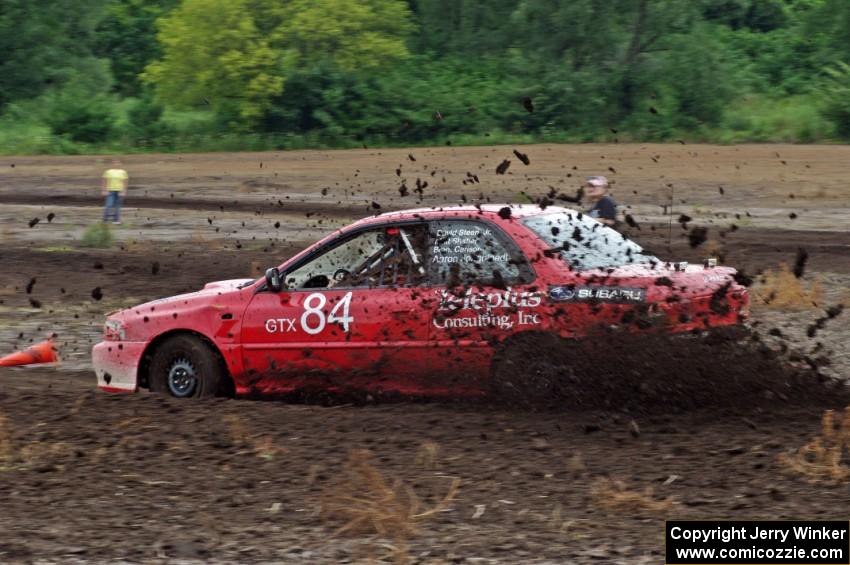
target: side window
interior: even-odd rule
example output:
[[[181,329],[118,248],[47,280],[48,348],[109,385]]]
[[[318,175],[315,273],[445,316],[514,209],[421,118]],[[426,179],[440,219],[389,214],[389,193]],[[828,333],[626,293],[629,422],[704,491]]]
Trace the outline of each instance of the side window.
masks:
[[[427,227],[423,224],[389,226],[358,233],[340,241],[287,273],[285,278],[288,289],[342,288],[390,286],[415,286],[422,283],[426,278]]]
[[[429,279],[431,283],[442,286],[481,285],[502,286],[529,282],[534,278],[531,269],[518,247],[505,235],[495,227],[482,222],[457,220],[433,221],[430,225],[429,254]]]

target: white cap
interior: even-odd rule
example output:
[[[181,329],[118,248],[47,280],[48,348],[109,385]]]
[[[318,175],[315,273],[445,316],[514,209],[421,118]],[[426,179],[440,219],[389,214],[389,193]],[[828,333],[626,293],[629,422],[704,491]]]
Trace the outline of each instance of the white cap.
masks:
[[[607,188],[609,185],[608,179],[604,176],[589,176],[586,180],[586,184],[597,187],[603,187]]]

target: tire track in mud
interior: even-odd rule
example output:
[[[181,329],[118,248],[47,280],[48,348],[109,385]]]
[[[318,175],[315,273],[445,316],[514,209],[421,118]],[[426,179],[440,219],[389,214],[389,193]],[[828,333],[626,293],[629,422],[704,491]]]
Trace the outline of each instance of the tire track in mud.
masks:
[[[123,206],[133,208],[170,209],[209,211],[252,212],[271,206],[273,211],[284,213],[300,213],[337,218],[359,218],[375,212],[368,205],[338,204],[319,202],[284,200],[272,198],[245,200],[206,199],[174,197],[167,198],[132,195]],[[0,198],[0,205],[21,205],[67,207],[95,207],[99,208],[103,206],[103,197],[91,195],[61,195],[3,194]]]
[[[11,455],[0,472],[0,496],[4,502],[0,561],[68,560],[70,552],[81,561],[148,562],[163,558],[202,561],[346,562],[354,560],[367,536],[330,536],[341,524],[322,519],[320,501],[342,471],[348,450],[369,449],[382,476],[405,481],[429,502],[444,493],[448,477],[461,479],[461,488],[450,509],[423,523],[409,541],[411,556],[423,553],[457,562],[600,562],[600,556],[629,562],[662,552],[657,515],[637,508],[609,513],[591,493],[605,477],[615,478],[637,493],[652,485],[655,499],[672,499],[674,514],[692,519],[756,518],[760,516],[827,515],[848,502],[848,489],[813,488],[800,477],[783,473],[776,455],[806,442],[817,432],[822,408],[840,406],[841,399],[788,403],[779,401],[753,409],[672,412],[661,406],[651,414],[625,414],[600,410],[531,411],[483,404],[409,402],[329,407],[227,400],[182,401],[155,394],[109,395],[93,391],[87,374],[61,376],[50,368],[0,372],[0,415],[4,416]],[[583,536],[564,536],[566,521]],[[420,454],[431,445],[427,462]]]
[[[721,262],[750,271],[756,271],[767,266],[775,266],[780,261],[791,262],[796,249],[803,246],[811,255],[810,266],[815,270],[850,274],[850,231],[809,231],[772,228],[741,228],[732,233],[725,232],[718,226],[709,226],[708,236],[715,239],[720,233],[722,248],[726,256]],[[370,205],[347,202],[340,204],[319,201],[283,200],[275,198],[231,200],[222,199],[168,198],[135,195],[124,205],[128,208],[235,212],[271,214],[302,214],[310,218],[328,218],[353,221],[377,213]],[[667,224],[642,223],[640,231],[626,232],[644,247],[670,260],[702,261],[707,253],[701,247],[693,248],[688,244],[687,233],[677,231],[668,239]],[[0,194],[0,205],[27,205],[45,207],[102,207],[102,198],[94,195],[64,195]],[[404,207],[385,206],[379,212],[391,212]]]

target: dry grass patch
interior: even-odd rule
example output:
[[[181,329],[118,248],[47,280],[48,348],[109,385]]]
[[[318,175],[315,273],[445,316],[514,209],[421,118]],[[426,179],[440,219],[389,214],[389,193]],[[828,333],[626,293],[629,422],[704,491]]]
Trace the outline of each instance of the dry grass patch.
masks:
[[[13,285],[7,285],[0,288],[0,296],[13,296],[18,294],[19,290]]]
[[[190,242],[195,245],[200,245],[202,246],[208,242],[206,237],[204,228],[200,226],[195,226],[192,231],[190,238]]]
[[[415,461],[416,464],[426,469],[436,469],[440,447],[436,442],[429,440],[422,443],[417,453]]]
[[[577,452],[572,455],[566,462],[566,469],[570,474],[574,476],[578,476],[586,472],[587,468],[583,457],[581,453]]]
[[[187,236],[182,235],[186,232],[181,232],[181,237],[175,238],[179,241],[188,241],[192,246],[198,250],[211,250],[215,251],[220,249],[221,241],[214,232],[210,232],[209,228],[199,225],[195,225]]]
[[[821,434],[813,439],[808,443],[793,452],[780,454],[779,461],[786,469],[803,476],[812,483],[824,482],[836,484],[846,482],[850,476],[850,410],[850,405],[844,410],[844,415],[840,422],[836,423],[834,411],[830,410],[825,411],[822,417],[821,428]]]
[[[662,500],[656,499],[653,488],[648,486],[642,491],[629,490],[623,481],[607,478],[599,478],[591,486],[591,496],[597,505],[609,511],[634,513],[647,512],[657,513],[670,510],[674,501],[669,497]]]
[[[578,541],[590,538],[593,526],[588,519],[567,517],[563,515],[562,507],[559,502],[554,508],[548,519],[548,524],[550,528],[562,535],[571,541]]]
[[[156,242],[143,239],[129,239],[121,242],[120,246],[123,248],[122,250],[127,252],[143,254],[151,253],[155,253],[158,248]]]
[[[725,257],[726,253],[725,248],[721,242],[717,240],[713,239],[708,239],[705,243],[703,247],[704,254],[709,257],[719,257],[717,258]]]
[[[322,497],[320,514],[323,519],[340,524],[334,535],[367,535],[376,536],[391,543],[381,544],[391,559],[399,563],[408,562],[408,544],[411,537],[415,535],[419,524],[448,507],[457,495],[460,483],[459,479],[452,479],[445,493],[437,500],[426,507],[413,489],[399,478],[391,479],[370,461],[370,452],[364,450],[351,451],[339,478],[327,487]]]
[[[824,291],[821,281],[816,278],[811,283],[807,283],[793,274],[788,265],[783,263],[777,270],[766,270],[756,284],[751,288],[752,302],[753,306],[758,306],[777,309],[800,310],[819,308],[824,303]]]
[[[13,457],[14,451],[14,445],[12,437],[12,429],[9,420],[4,416],[0,415],[0,464],[9,460]]]
[[[265,459],[272,459],[277,456],[286,453],[287,449],[275,445],[273,440],[270,436],[266,436],[250,432],[248,428],[245,424],[238,416],[232,415],[224,417],[224,419],[228,426],[229,433],[233,444],[245,449],[242,453],[248,452]]]
[[[46,442],[40,441],[22,442],[16,441],[13,427],[10,420],[6,416],[0,415],[0,472],[29,468],[43,463],[53,457],[60,457],[70,454],[72,449],[69,444],[62,442]]]
[[[5,224],[0,232],[0,241],[7,243],[12,242],[16,240],[16,234],[14,230],[10,224]]]

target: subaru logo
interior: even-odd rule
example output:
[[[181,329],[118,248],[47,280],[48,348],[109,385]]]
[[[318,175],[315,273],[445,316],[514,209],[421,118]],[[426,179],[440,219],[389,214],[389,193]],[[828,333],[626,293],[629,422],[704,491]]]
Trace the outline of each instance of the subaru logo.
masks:
[[[574,291],[567,287],[559,287],[551,287],[549,293],[551,299],[555,301],[566,301],[572,299],[575,295]]]

